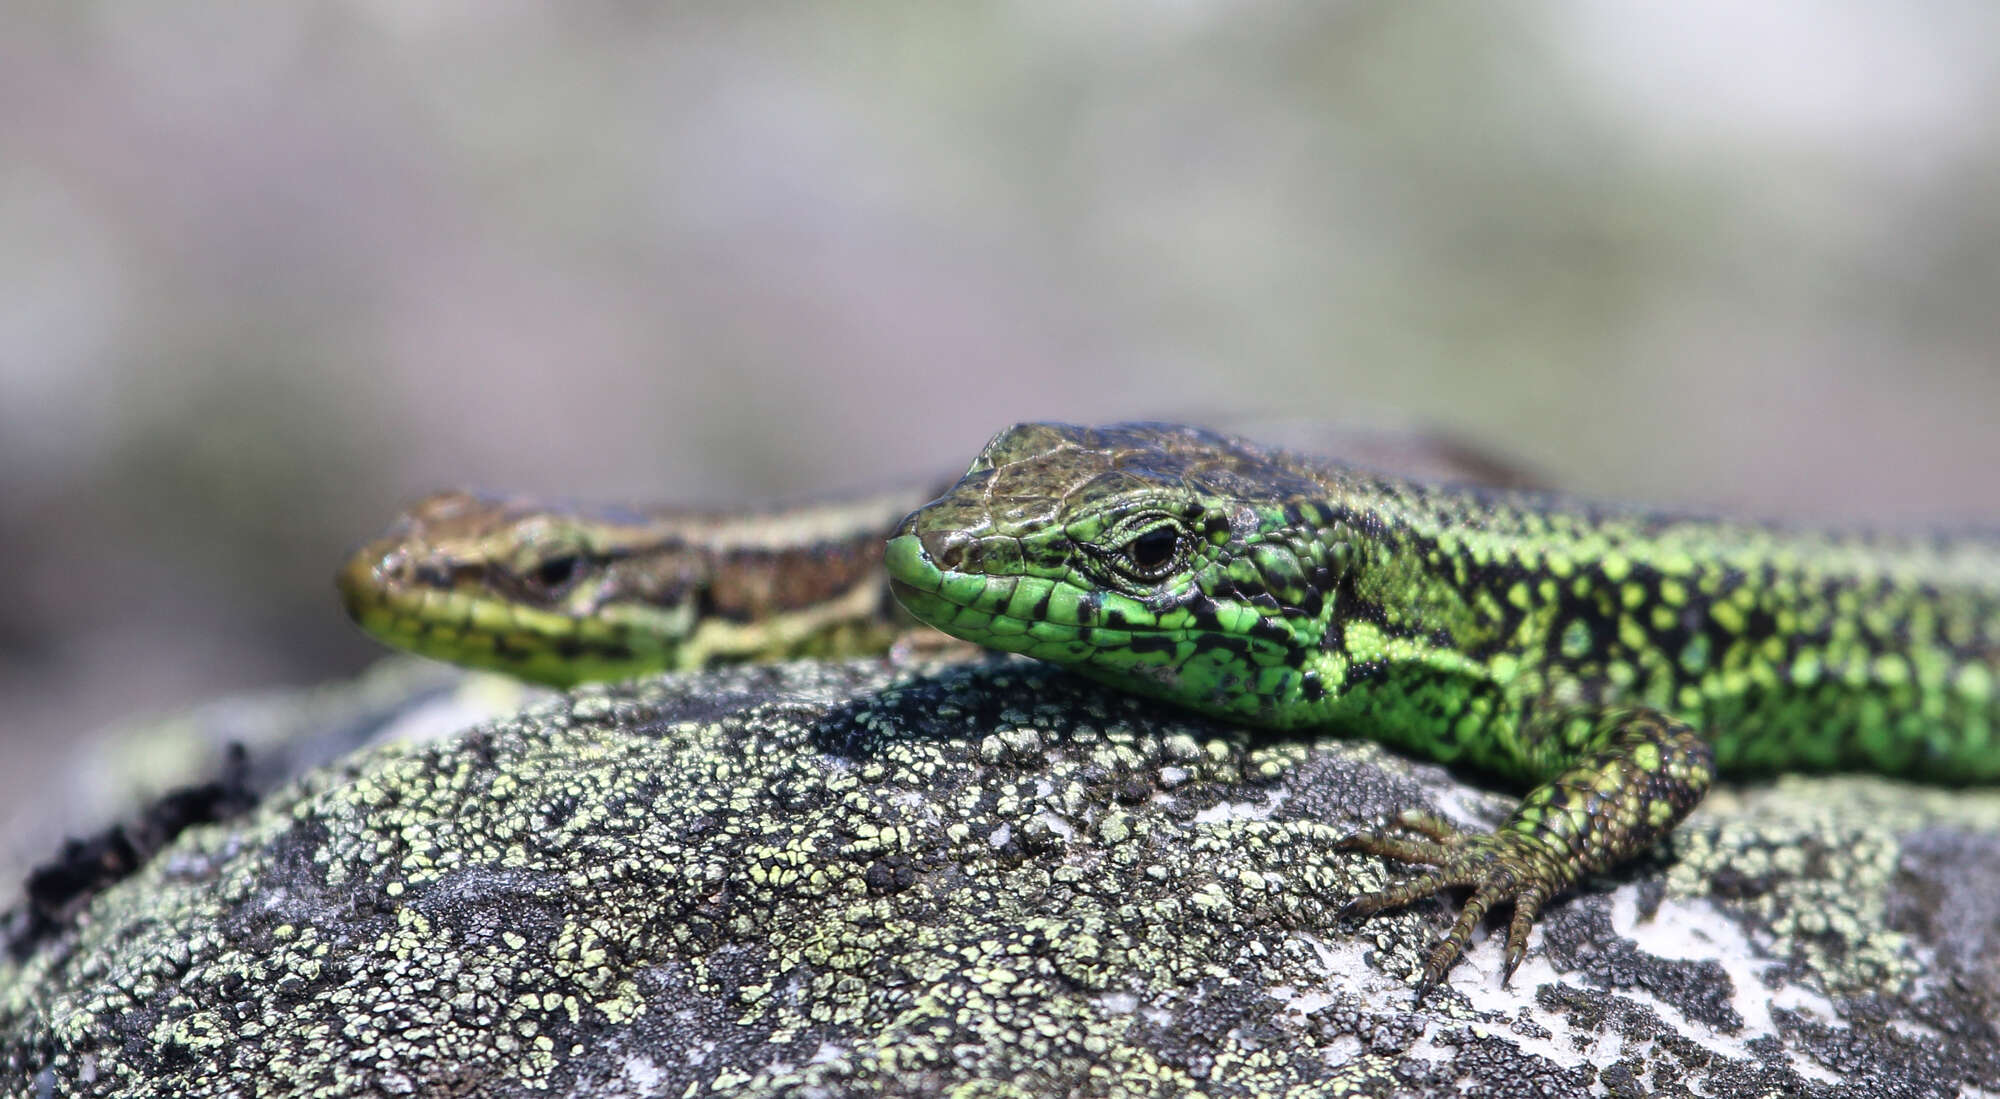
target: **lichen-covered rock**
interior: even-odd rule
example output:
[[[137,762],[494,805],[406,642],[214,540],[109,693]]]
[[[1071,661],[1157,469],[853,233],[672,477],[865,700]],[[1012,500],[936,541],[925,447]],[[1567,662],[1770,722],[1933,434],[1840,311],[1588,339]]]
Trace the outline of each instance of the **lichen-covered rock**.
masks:
[[[378,746],[277,789],[245,817],[190,829],[0,971],[0,1062],[9,1095],[965,1095],[1642,1094],[1946,1096],[2000,1086],[2000,797],[1855,778],[1788,781],[1716,793],[1656,858],[1552,906],[1512,990],[1497,985],[1498,944],[1483,941],[1422,1006],[1405,985],[1446,910],[1434,902],[1356,924],[1333,913],[1393,868],[1333,847],[1354,825],[1414,804],[1490,824],[1508,801],[1366,744],[1270,737],[1188,718],[1022,662],[920,668],[809,664],[710,672],[585,693],[447,738]]]
[[[143,810],[133,799],[150,796],[155,802],[174,790],[228,781],[255,792],[269,791],[310,768],[334,762],[393,727],[417,735],[454,732],[478,720],[517,709],[540,691],[496,676],[467,676],[437,662],[395,656],[381,661],[355,680],[303,690],[260,692],[222,698],[162,719],[140,721],[82,737],[71,748],[69,763],[42,777],[32,805],[8,807],[10,833],[0,845],[0,898],[67,838],[95,833],[112,821],[128,822]],[[240,765],[229,758],[240,751]]]

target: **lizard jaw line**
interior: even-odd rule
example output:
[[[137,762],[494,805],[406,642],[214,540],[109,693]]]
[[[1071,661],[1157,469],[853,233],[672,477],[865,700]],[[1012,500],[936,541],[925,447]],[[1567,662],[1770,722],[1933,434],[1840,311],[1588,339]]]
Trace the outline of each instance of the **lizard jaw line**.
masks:
[[[994,584],[1026,577],[998,577],[939,568],[914,535],[901,535],[890,540],[885,557],[892,595],[918,618],[956,637],[993,648],[1035,655],[1036,642],[1048,642],[1047,636],[1033,636],[1031,627],[1046,626],[1072,632],[1077,643],[1093,648],[1088,639],[1099,630],[1135,637],[1140,635],[1182,641],[1202,631],[1134,622],[1077,622],[1009,613],[1004,602],[999,609],[985,608],[952,593],[957,581],[976,580],[989,592]],[[965,615],[977,616],[978,626],[961,632],[958,626]],[[1011,628],[993,630],[993,623],[1007,623]],[[1064,581],[1034,578],[1041,583],[1060,584]]]

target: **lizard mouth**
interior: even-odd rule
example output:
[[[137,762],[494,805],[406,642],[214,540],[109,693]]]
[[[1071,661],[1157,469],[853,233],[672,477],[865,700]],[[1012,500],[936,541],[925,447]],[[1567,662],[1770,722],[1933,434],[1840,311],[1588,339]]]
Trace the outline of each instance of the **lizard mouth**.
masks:
[[[886,544],[884,562],[893,595],[914,616],[945,633],[987,647],[1071,665],[1092,663],[1109,651],[1132,651],[1172,645],[1187,633],[1132,617],[1105,615],[1101,598],[1058,579],[1030,576],[991,576],[942,568],[916,534],[899,534]]]
[[[1023,583],[1047,587],[1057,582],[1035,578],[997,577],[941,567],[917,534],[904,532],[889,540],[883,558],[893,596],[916,617],[950,635],[989,647],[1052,659],[1061,659],[1043,651],[1058,633],[1073,633],[1073,627],[1020,613],[1017,596]]]
[[[963,574],[948,574],[938,566],[915,534],[900,534],[890,539],[885,549],[884,566],[889,576],[891,593],[903,606],[920,619],[949,633],[969,640],[982,641],[980,636],[968,636],[953,627],[967,607],[966,597],[978,593],[959,590],[967,586],[963,580],[976,579]],[[948,579],[961,579],[960,583],[949,585],[960,598],[952,598],[946,594]]]

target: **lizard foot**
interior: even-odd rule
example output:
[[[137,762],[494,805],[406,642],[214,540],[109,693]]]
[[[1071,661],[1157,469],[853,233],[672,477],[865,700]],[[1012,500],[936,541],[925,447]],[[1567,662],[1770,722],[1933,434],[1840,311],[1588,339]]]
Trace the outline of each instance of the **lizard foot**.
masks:
[[[1378,891],[1354,897],[1341,911],[1341,917],[1358,917],[1407,905],[1455,886],[1473,889],[1451,931],[1429,951],[1416,993],[1419,1001],[1434,987],[1463,952],[1475,927],[1494,906],[1511,900],[1515,909],[1508,930],[1502,985],[1508,982],[1524,957],[1529,932],[1545,901],[1569,883],[1559,864],[1553,865],[1546,848],[1527,836],[1512,832],[1484,833],[1463,831],[1435,814],[1412,811],[1398,815],[1392,829],[1377,829],[1356,833],[1337,846],[1435,868]]]
[[[1514,909],[1507,936],[1503,986],[1523,960],[1529,932],[1544,902],[1584,876],[1619,864],[1669,834],[1706,791],[1714,770],[1712,750],[1693,727],[1654,710],[1618,708],[1559,716],[1545,735],[1565,744],[1597,745],[1527,795],[1496,832],[1465,832],[1432,813],[1405,812],[1389,828],[1357,833],[1340,846],[1433,868],[1387,888],[1354,898],[1342,914],[1360,916],[1407,904],[1455,886],[1473,890],[1452,929],[1427,955],[1418,992],[1419,1000],[1438,982],[1464,949],[1475,926],[1493,906],[1510,901]]]

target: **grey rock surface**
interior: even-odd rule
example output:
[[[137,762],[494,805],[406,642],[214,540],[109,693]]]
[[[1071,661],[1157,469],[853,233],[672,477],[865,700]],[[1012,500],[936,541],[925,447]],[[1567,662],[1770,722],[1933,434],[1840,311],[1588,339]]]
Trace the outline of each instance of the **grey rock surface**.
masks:
[[[224,697],[168,717],[134,722],[75,737],[64,760],[37,781],[34,796],[9,801],[0,813],[0,906],[14,902],[13,888],[68,837],[91,834],[179,788],[203,785],[228,776],[232,752],[243,753],[236,778],[251,791],[266,793],[311,768],[330,763],[396,729],[415,736],[456,731],[480,719],[520,708],[537,690],[496,677],[472,677],[432,661],[393,656],[353,680],[303,690],[273,691]]]
[[[1945,1096],[2000,1091],[2000,795],[1853,778],[1794,779],[1718,791],[1656,856],[1552,905],[1511,988],[1498,986],[1499,944],[1481,939],[1444,989],[1415,1006],[1407,984],[1448,910],[1435,902],[1357,923],[1334,917],[1342,901],[1395,869],[1333,847],[1351,828],[1410,805],[1491,824],[1511,799],[1366,744],[1267,736],[1189,718],[1023,662],[918,667],[807,664],[710,672],[584,692],[461,732],[378,744],[278,786],[240,817],[190,828],[0,964],[0,1066],[7,1095],[1299,1095],[1772,1095]]]

